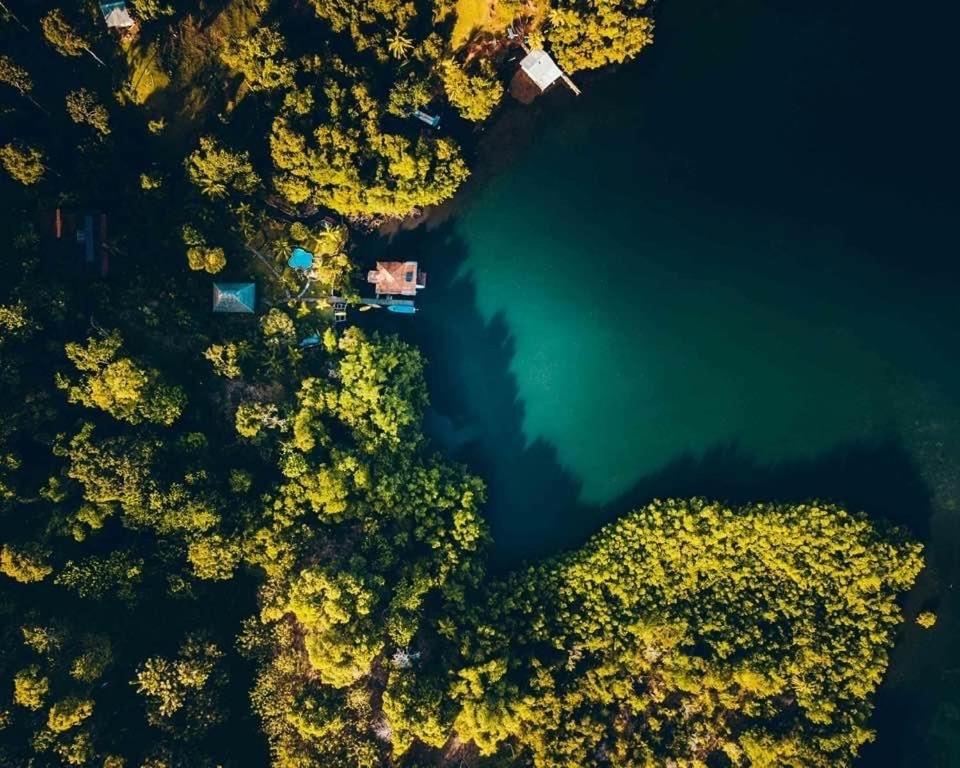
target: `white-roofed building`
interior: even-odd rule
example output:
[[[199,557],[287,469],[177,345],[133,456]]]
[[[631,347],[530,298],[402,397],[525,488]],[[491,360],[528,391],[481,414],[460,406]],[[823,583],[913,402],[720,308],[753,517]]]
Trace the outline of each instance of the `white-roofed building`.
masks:
[[[562,78],[563,74],[557,65],[546,51],[539,49],[529,52],[520,62],[521,69],[542,92],[548,88],[557,80]]]
[[[135,22],[129,13],[123,0],[110,2],[102,2],[100,6],[103,17],[108,28],[126,30],[133,26]]]

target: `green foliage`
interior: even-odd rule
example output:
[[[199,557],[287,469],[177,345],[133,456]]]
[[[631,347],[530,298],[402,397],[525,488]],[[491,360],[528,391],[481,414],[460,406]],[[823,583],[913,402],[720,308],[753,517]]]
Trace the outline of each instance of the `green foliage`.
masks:
[[[387,112],[397,117],[405,118],[411,115],[413,111],[426,105],[432,100],[433,96],[431,85],[428,80],[409,73],[404,79],[397,80],[391,88],[388,99]]]
[[[212,580],[228,580],[232,577],[241,554],[238,546],[219,535],[213,535],[199,537],[190,543],[188,549],[188,559],[192,566],[194,573],[198,578]]]
[[[473,649],[452,690],[462,705],[454,726],[461,738],[475,740],[482,752],[492,753],[510,738],[527,749],[535,765],[587,764],[597,742],[617,764],[710,764],[724,754],[738,762],[746,755],[753,765],[848,766],[869,734],[870,698],[882,679],[894,630],[902,618],[895,598],[912,585],[922,565],[919,546],[905,542],[894,532],[882,537],[871,524],[834,507],[814,505],[757,505],[737,510],[697,500],[651,504],[605,529],[579,552],[507,580],[491,596],[487,613],[463,647]],[[609,711],[634,713],[628,718],[610,718]]]
[[[547,38],[558,64],[569,73],[579,70],[596,68],[620,62],[633,57],[653,41],[653,21],[646,15],[645,0],[556,0],[550,15],[550,22]]]
[[[226,65],[242,74],[251,90],[258,91],[289,87],[293,85],[293,78],[296,71],[295,65],[284,56],[286,45],[284,38],[275,27],[261,27],[251,34],[239,36],[229,40],[227,44],[220,52],[220,58]]]
[[[25,145],[19,142],[13,142],[0,147],[0,162],[8,174],[15,180],[26,186],[34,185],[40,181],[46,171],[45,156],[40,150]]]
[[[383,648],[376,639],[375,626],[371,617],[379,584],[370,582],[362,571],[333,573],[317,568],[302,570],[292,584],[285,610],[293,614],[304,629],[306,650],[311,666],[323,682],[334,687],[347,687],[369,673],[374,658]]]
[[[82,652],[72,661],[70,669],[70,676],[76,680],[85,683],[92,683],[100,679],[113,662],[112,646],[108,637],[103,635],[88,635],[82,639]]]
[[[174,13],[174,9],[171,5],[161,2],[161,0],[131,0],[133,8],[137,16],[144,20],[152,20],[171,15]]]
[[[110,132],[108,111],[92,92],[85,88],[80,89],[69,92],[66,97],[66,110],[73,122],[80,124],[87,124],[102,136],[107,136]]]
[[[224,148],[212,137],[201,137],[198,148],[187,157],[186,164],[188,177],[204,195],[213,198],[223,198],[231,194],[246,195],[254,193],[260,187],[260,178],[255,172],[249,158],[249,152],[233,152]]]
[[[148,191],[159,189],[163,186],[163,178],[160,174],[142,173],[140,175],[140,183],[141,189]]]
[[[274,121],[270,142],[275,169],[274,186],[291,204],[309,203],[326,206],[346,216],[405,216],[420,207],[438,203],[450,197],[468,176],[468,170],[456,145],[447,138],[432,139],[422,136],[413,141],[401,135],[381,133],[378,119],[380,107],[365,85],[357,84],[347,89],[332,81],[324,89],[324,101],[311,110],[310,105],[317,100],[317,95],[309,91],[303,93],[303,105],[292,105]],[[303,116],[308,113],[337,115],[336,121],[301,127]]]
[[[100,338],[90,337],[85,345],[72,342],[65,346],[67,356],[82,375],[77,382],[58,374],[57,386],[66,391],[69,402],[100,409],[117,419],[133,424],[145,421],[171,426],[179,417],[185,404],[185,396],[181,388],[162,384],[158,370],[138,367],[131,358],[118,357],[123,342],[118,332],[114,331]]]
[[[211,364],[216,374],[229,379],[239,378],[242,374],[240,363],[245,355],[245,347],[242,343],[228,342],[224,344],[211,344],[204,352],[204,356]]]
[[[48,43],[62,55],[70,57],[80,56],[84,52],[89,50],[89,44],[72,26],[59,8],[55,8],[42,17],[41,24],[43,34]]]
[[[273,307],[260,320],[261,330],[268,344],[277,345],[295,341],[296,328],[291,318],[281,310]]]
[[[196,246],[188,248],[187,253],[188,264],[191,270],[198,271],[204,271],[210,274],[216,274],[221,271],[225,267],[227,262],[224,249],[219,247],[199,247]]]
[[[42,674],[38,665],[32,665],[17,672],[14,678],[14,702],[19,705],[32,710],[38,710],[42,707],[50,689],[50,680]]]
[[[928,611],[923,611],[917,615],[916,620],[917,624],[924,629],[931,629],[937,623],[937,617],[935,613]]]
[[[428,398],[422,375],[422,359],[416,350],[400,342],[394,337],[370,339],[358,328],[348,328],[337,341],[340,386],[333,388],[318,379],[304,380],[299,397],[302,407],[330,413],[351,429],[363,449],[372,452],[381,446],[398,446],[402,440],[416,441],[416,430]]]
[[[0,572],[9,577],[22,583],[29,583],[41,581],[54,570],[47,562],[51,553],[37,544],[28,544],[16,545],[7,543],[0,547]]]
[[[53,731],[58,733],[72,729],[92,715],[94,707],[93,701],[88,699],[81,699],[77,697],[68,697],[53,704],[49,711],[47,725]]]
[[[257,437],[263,428],[282,428],[286,423],[280,416],[276,405],[271,403],[245,402],[239,405],[235,415],[235,424],[237,432],[244,437],[252,439]]]
[[[202,731],[221,720],[223,714],[217,700],[225,679],[217,667],[224,655],[220,649],[202,634],[192,634],[185,638],[176,657],[172,659],[161,656],[147,658],[138,668],[133,685],[146,700],[149,723],[168,730]]]
[[[413,41],[402,33],[399,27],[389,39],[387,45],[389,51],[392,56],[397,59],[406,59],[413,48]]]
[[[348,32],[354,45],[358,51],[372,49],[383,59],[387,59],[388,39],[398,37],[416,15],[417,11],[414,2],[399,2],[395,0],[366,0],[362,2],[352,2],[352,0],[310,0],[318,16],[328,21],[336,32]],[[408,46],[403,46],[403,52],[409,50]],[[393,34],[388,34],[386,30],[393,30]]]
[[[16,64],[11,58],[4,54],[0,54],[0,82],[13,88],[23,95],[29,94],[33,88],[33,82],[27,70]]]
[[[55,579],[55,583],[73,591],[82,598],[95,599],[103,599],[111,595],[127,601],[133,600],[143,572],[144,562],[129,552],[117,550],[105,556],[89,556],[79,561],[69,560]]]
[[[489,117],[503,96],[504,88],[496,78],[491,65],[485,63],[481,65],[479,74],[469,74],[453,60],[446,60],[442,67],[444,88],[451,103],[465,119],[473,121],[482,121]]]

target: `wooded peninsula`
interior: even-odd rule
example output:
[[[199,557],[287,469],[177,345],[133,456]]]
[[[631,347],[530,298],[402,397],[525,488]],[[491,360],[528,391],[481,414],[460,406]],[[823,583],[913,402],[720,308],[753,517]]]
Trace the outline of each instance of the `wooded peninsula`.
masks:
[[[481,768],[833,768],[851,765],[872,734],[868,720],[903,616],[901,601],[923,569],[921,548],[903,530],[828,502],[731,504],[699,498],[650,501],[599,531],[578,549],[505,573],[490,567],[484,480],[436,451],[422,428],[429,398],[419,349],[360,323],[364,287],[356,240],[450,199],[469,177],[485,123],[548,90],[576,88],[577,74],[630,60],[653,42],[653,8],[643,0],[142,0],[64,5],[0,3],[0,148],[4,281],[0,291],[0,766],[339,768],[474,766]],[[933,613],[910,617],[932,627]]]

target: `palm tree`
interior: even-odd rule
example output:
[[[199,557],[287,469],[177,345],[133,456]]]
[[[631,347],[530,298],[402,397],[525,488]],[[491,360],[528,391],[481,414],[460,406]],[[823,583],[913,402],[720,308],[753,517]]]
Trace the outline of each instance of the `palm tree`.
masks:
[[[392,37],[388,41],[388,49],[393,56],[398,59],[402,59],[406,58],[408,53],[413,47],[413,43],[411,39],[403,35],[402,31],[397,29]]]

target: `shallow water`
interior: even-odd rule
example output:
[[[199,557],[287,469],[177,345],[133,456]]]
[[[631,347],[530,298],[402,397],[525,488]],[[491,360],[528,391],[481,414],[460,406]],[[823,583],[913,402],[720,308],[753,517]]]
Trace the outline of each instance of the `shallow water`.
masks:
[[[952,97],[958,55],[948,33],[959,13],[928,8],[922,16],[893,5],[709,2],[670,0],[661,6],[655,48],[619,71],[580,79],[585,95],[551,94],[515,121],[517,138],[498,172],[465,196],[459,214],[436,229],[398,236],[391,249],[421,260],[431,276],[415,319],[388,321],[421,346],[430,360],[431,430],[437,443],[471,464],[490,483],[488,511],[499,561],[505,565],[577,544],[604,522],[653,496],[698,494],[736,500],[828,498],[908,526],[929,543],[930,569],[907,607],[934,606],[941,618],[933,633],[906,628],[877,715],[880,738],[862,765],[960,765],[960,712],[951,699],[958,669],[955,580],[960,539],[960,272],[956,234],[959,117]]]

